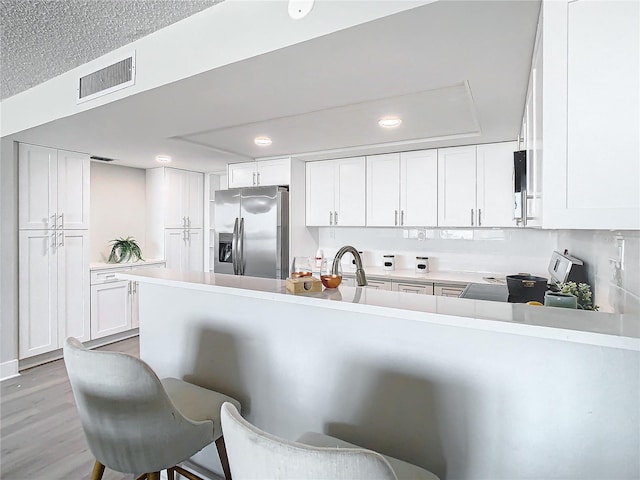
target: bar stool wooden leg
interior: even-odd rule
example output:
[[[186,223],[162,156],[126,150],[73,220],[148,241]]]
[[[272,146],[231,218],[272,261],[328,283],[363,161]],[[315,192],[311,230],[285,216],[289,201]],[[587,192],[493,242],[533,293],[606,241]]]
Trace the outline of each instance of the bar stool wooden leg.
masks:
[[[144,474],[143,474],[136,478],[135,480],[147,480],[148,476],[148,474],[146,473]]]
[[[224,436],[221,436],[215,441],[221,463],[226,480],[232,480],[226,449],[226,446],[224,440]]]
[[[148,479],[151,480],[160,480],[160,476],[159,472],[152,472],[148,474]]]
[[[105,468],[106,467],[96,460],[93,468],[91,476],[91,480],[101,480],[105,469]]]
[[[175,468],[173,467],[167,469],[167,476],[168,480],[175,480]]]

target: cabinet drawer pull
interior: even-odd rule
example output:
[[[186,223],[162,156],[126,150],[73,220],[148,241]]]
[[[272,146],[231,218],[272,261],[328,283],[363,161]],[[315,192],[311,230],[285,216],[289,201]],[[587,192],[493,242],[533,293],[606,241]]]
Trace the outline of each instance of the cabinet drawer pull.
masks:
[[[336,210],[334,213],[334,221],[335,225],[338,225],[338,213]]]
[[[481,219],[482,221],[482,213],[481,209],[478,209],[478,226],[481,226],[482,224]]]
[[[471,226],[474,226],[474,209],[471,209]]]
[[[404,210],[401,210],[400,225],[404,226]]]
[[[328,212],[330,213],[330,224],[332,227],[333,223],[333,213],[332,211]]]
[[[398,210],[394,210],[394,225],[397,226],[398,224]]]

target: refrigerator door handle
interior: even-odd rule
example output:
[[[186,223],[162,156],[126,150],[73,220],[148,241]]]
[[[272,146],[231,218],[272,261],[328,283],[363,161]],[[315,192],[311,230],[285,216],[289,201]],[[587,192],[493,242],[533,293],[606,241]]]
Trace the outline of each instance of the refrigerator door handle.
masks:
[[[238,256],[238,218],[236,217],[234,224],[232,239],[232,262],[234,275],[239,275],[238,268],[238,260],[237,262]]]
[[[244,275],[244,218],[241,218],[240,221],[238,240],[239,247],[238,248],[240,254],[238,270],[240,275]]]

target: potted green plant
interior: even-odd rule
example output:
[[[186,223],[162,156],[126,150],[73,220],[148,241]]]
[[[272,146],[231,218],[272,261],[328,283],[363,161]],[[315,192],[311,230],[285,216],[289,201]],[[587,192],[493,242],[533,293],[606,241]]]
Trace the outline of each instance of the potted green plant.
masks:
[[[592,292],[589,284],[583,283],[576,284],[576,282],[568,282],[560,284],[562,294],[563,293],[569,293],[577,297],[577,305],[579,309],[598,311],[599,307],[598,305],[593,305],[592,300]]]
[[[118,238],[110,241],[112,248],[108,259],[108,263],[124,263],[124,262],[144,260],[142,256],[141,250],[135,239],[132,237],[127,237],[125,238]]]

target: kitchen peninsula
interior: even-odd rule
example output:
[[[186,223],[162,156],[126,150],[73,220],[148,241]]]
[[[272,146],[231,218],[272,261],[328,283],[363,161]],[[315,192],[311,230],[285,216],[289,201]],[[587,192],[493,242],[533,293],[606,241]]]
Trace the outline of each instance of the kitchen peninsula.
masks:
[[[638,431],[640,392],[640,336],[637,317],[429,296],[345,287],[311,296],[287,295],[283,281],[156,269],[119,275],[140,283],[140,355],[161,376],[175,376],[228,393],[243,402],[243,414],[260,428],[291,439],[308,430],[322,431],[426,467],[443,478],[576,478],[636,478],[640,473],[637,458],[640,441]],[[215,452],[204,451],[193,460],[209,470],[218,470]]]

